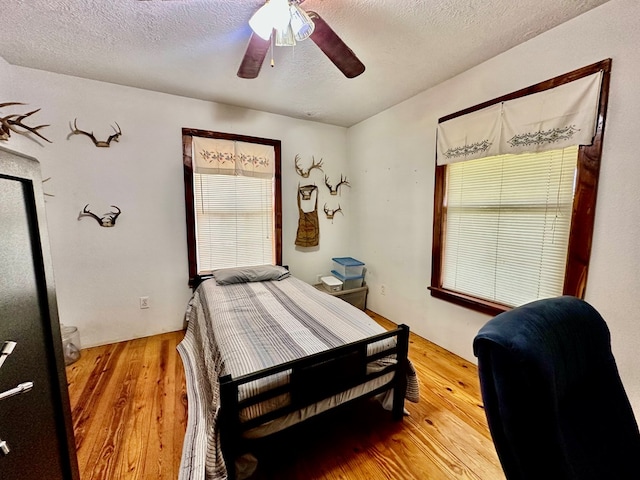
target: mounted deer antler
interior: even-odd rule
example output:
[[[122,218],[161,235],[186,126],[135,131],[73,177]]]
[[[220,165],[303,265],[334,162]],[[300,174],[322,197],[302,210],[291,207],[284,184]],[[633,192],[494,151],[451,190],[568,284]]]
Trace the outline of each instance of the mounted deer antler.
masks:
[[[339,188],[343,185],[347,185],[345,186],[351,187],[346,177],[341,176],[340,182],[337,184],[335,188],[329,183],[329,179],[327,175],[325,175],[325,184],[328,188],[330,192],[331,195],[337,195]]]
[[[333,220],[335,214],[339,212],[343,215],[342,210],[340,205],[338,205],[338,208],[334,210],[331,210],[327,208],[327,204],[325,203],[324,207],[324,211],[327,219]]]
[[[93,213],[86,208],[90,205],[88,203],[84,208],[79,214],[78,219],[79,220],[84,216],[89,216],[93,218],[103,227],[112,227],[116,224],[116,220],[122,211],[116,206],[112,205],[110,206],[119,211],[115,212],[109,212],[100,217]]]
[[[4,117],[0,117],[0,140],[8,140],[10,137],[12,132],[25,135],[29,132],[34,134],[47,142],[52,143],[52,142],[39,133],[38,130],[50,125],[41,125],[34,127],[30,127],[22,123],[24,119],[25,119],[41,110],[37,109],[22,115],[18,114],[11,114]],[[17,105],[25,105],[24,103],[16,102],[8,102],[6,103],[0,103],[0,108]],[[16,128],[21,128],[25,130],[24,132],[19,130]]]
[[[308,178],[312,169],[318,169],[322,172],[322,164],[323,160],[321,159],[316,165],[314,157],[312,157],[312,163],[311,167],[307,170],[302,169],[298,164],[301,156],[297,155],[295,157],[295,169],[298,174],[304,178]]]
[[[117,123],[118,122],[114,122],[118,128],[112,127],[116,133],[112,134],[106,141],[98,141],[94,136],[93,132],[89,133],[85,131],[79,130],[77,126],[77,119],[75,119],[73,127],[71,129],[71,134],[82,134],[88,136],[92,140],[96,147],[109,147],[112,140],[118,142],[120,137],[122,133],[121,129]]]

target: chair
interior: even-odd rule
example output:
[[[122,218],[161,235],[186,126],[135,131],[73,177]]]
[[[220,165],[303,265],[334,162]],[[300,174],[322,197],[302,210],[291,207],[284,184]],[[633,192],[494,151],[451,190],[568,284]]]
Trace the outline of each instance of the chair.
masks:
[[[490,431],[507,479],[547,480],[556,479],[623,480],[640,478],[640,436],[632,408],[621,382],[610,344],[610,334],[606,323],[597,311],[587,303],[574,297],[566,296],[539,300],[498,315],[481,328],[474,340],[474,353],[477,357],[482,396]]]

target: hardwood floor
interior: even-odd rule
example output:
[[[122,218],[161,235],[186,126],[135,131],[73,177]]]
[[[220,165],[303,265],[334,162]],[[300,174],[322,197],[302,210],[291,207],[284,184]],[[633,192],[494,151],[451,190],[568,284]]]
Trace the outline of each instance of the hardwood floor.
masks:
[[[175,348],[183,336],[183,332],[175,332],[141,339],[82,350],[81,360],[67,367],[67,374],[81,480],[160,479],[177,479],[180,456],[186,425],[187,411],[186,389],[182,364]]]
[[[364,401],[293,428],[257,445],[258,469],[251,479],[273,479],[424,479],[435,480],[466,479],[485,480],[504,479],[488,430],[480,396],[475,366],[424,339],[412,334],[409,355],[418,373],[422,397],[418,404],[405,403],[410,415],[397,423],[373,401]],[[81,480],[176,479],[187,418],[186,388],[181,361],[175,348],[182,338],[182,331],[83,350],[81,359],[67,368]],[[394,324],[371,312],[367,312],[386,328]]]

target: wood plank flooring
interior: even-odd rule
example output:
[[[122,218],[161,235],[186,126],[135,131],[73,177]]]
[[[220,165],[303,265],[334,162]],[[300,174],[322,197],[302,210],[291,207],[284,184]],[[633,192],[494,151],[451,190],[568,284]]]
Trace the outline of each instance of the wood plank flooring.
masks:
[[[182,338],[183,332],[176,332],[83,350],[80,360],[66,368],[81,480],[160,479],[177,479],[180,456],[186,426],[187,412],[186,388],[182,364],[175,348]]]
[[[410,414],[401,422],[393,422],[388,412],[382,411],[376,402],[364,401],[293,428],[257,445],[258,469],[251,478],[256,480],[275,479],[335,480],[340,479],[421,479],[437,480],[464,479],[485,480],[504,479],[488,430],[480,396],[476,366],[412,333],[409,355],[418,373],[422,397],[418,404],[405,403]],[[81,480],[111,480],[176,479],[187,418],[186,386],[181,361],[175,347],[182,340],[183,332],[175,332],[146,338],[82,350],[82,359],[66,368],[68,379]],[[387,329],[395,324],[372,312],[367,312]]]

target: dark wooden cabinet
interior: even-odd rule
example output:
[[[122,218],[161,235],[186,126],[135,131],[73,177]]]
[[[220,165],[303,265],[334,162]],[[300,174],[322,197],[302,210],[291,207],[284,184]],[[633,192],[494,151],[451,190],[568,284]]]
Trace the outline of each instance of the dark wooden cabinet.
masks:
[[[39,164],[36,160],[0,147],[0,348],[10,352],[12,345],[4,342],[16,342],[10,355],[4,355],[4,361],[0,369],[0,480],[79,480],[55,292],[44,210],[44,199]],[[28,391],[4,398],[3,393],[33,383]]]

